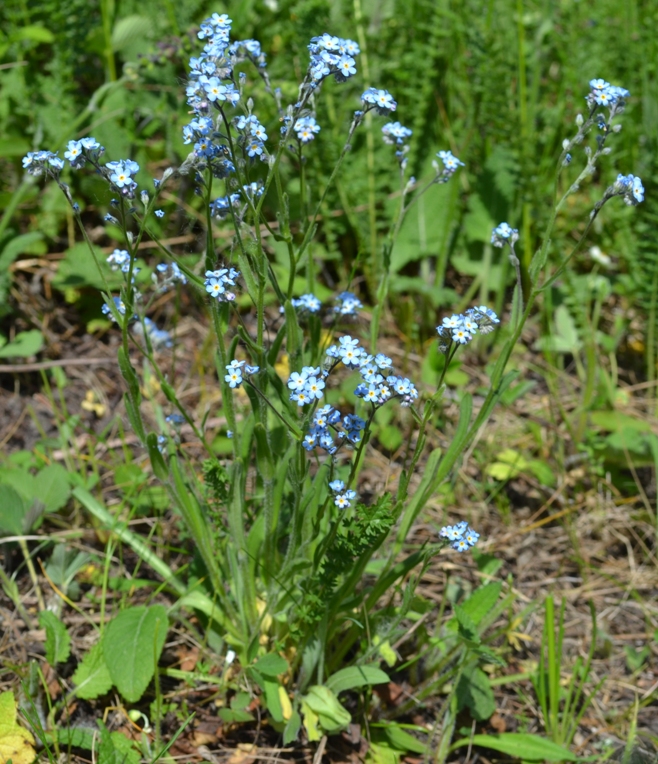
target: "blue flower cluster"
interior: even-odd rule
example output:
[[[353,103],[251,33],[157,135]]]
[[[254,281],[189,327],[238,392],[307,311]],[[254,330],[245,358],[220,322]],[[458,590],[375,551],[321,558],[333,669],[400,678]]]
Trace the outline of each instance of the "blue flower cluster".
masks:
[[[354,414],[342,416],[340,412],[328,404],[317,410],[313,417],[313,424],[303,440],[302,445],[305,450],[310,451],[317,447],[324,449],[331,455],[335,454],[342,443],[347,441],[353,444],[360,443],[366,423],[362,418]],[[336,432],[339,439],[339,445],[336,445],[332,431]]]
[[[442,538],[446,538],[451,542],[451,546],[459,552],[463,552],[476,545],[481,535],[468,526],[468,522],[462,521],[453,526],[446,526],[442,528],[439,534]]]
[[[344,291],[338,294],[335,299],[337,304],[334,308],[335,312],[342,316],[357,316],[359,310],[363,308],[361,301],[351,292]]]
[[[491,237],[491,242],[494,246],[502,248],[507,244],[513,245],[518,240],[519,234],[518,229],[512,228],[507,222],[503,222],[493,229]]]
[[[198,35],[205,43],[201,56],[190,58],[189,66],[190,70],[186,95],[195,115],[194,119],[183,128],[184,143],[195,143],[192,158],[208,165],[216,178],[225,178],[235,171],[235,167],[229,156],[228,146],[215,142],[223,137],[221,132],[215,128],[211,114],[213,109],[220,110],[225,103],[235,106],[240,100],[241,94],[235,78],[235,65],[249,59],[262,71],[266,66],[265,56],[258,41],[251,39],[230,43],[231,19],[225,15],[214,14],[202,23]],[[239,134],[238,143],[247,158],[267,160],[265,145],[268,136],[266,130],[254,114],[234,118],[233,123]],[[240,85],[244,80],[244,75],[240,74]]]
[[[339,38],[324,32],[321,36],[312,38],[308,48],[311,55],[306,79],[307,87],[312,90],[317,88],[325,78],[333,75],[337,82],[343,82],[356,73],[355,61],[354,56],[360,53],[359,45],[352,40]]]
[[[170,348],[173,346],[173,341],[169,332],[165,330],[158,329],[157,325],[149,317],[144,317],[143,324],[138,321],[134,324],[133,329],[134,333],[142,336],[146,333],[154,349],[160,349],[161,347]]]
[[[255,115],[251,114],[247,116],[240,116],[234,119],[233,123],[239,134],[238,143],[243,149],[247,156],[252,159],[259,158],[265,162],[267,158],[267,152],[265,146],[265,142],[268,138],[265,127],[259,121]]]
[[[640,178],[631,174],[626,176],[619,174],[612,188],[614,195],[622,195],[626,204],[634,206],[644,201],[644,188]]]
[[[630,97],[630,92],[623,88],[614,86],[602,79],[593,79],[589,81],[590,91],[586,97],[587,102],[590,109],[599,106],[610,108],[611,116],[622,111],[625,104],[625,100]]]
[[[294,298],[291,300],[291,304],[302,313],[306,313],[315,314],[320,312],[322,306],[320,301],[316,296],[310,293],[299,296],[299,298]]]
[[[470,308],[463,314],[456,314],[444,318],[441,325],[436,328],[440,338],[439,350],[445,354],[453,342],[459,344],[467,344],[478,331],[484,335],[492,332],[500,321],[495,312],[484,305],[474,308]]]
[[[390,145],[396,145],[400,146],[404,145],[407,139],[411,137],[412,133],[412,130],[404,126],[399,122],[390,122],[383,126],[382,129],[383,138],[384,142]]]
[[[351,507],[351,502],[357,498],[357,492],[351,489],[345,490],[345,482],[339,479],[335,479],[327,484],[334,495],[334,504],[340,509],[345,509]]]
[[[114,272],[119,269],[124,273],[128,273],[130,268],[130,262],[131,258],[129,253],[125,250],[115,249],[106,259],[106,261]],[[134,268],[133,273],[137,273],[139,269]]]
[[[156,267],[155,271],[152,275],[153,282],[157,285],[158,291],[163,292],[167,291],[177,283],[187,285],[187,278],[176,263],[158,263]]]
[[[212,271],[209,270],[204,273],[206,277],[204,283],[207,293],[221,302],[233,302],[236,298],[235,294],[226,288],[230,286],[235,286],[235,280],[239,277],[240,272],[232,268],[222,268]]]
[[[293,129],[296,134],[298,140],[302,143],[307,143],[314,139],[316,134],[320,132],[321,128],[313,116],[305,116],[299,118],[295,121]],[[285,132],[287,128],[283,127],[281,131]]]
[[[114,304],[116,309],[121,315],[125,315],[126,309],[125,303],[118,297],[114,296],[113,299]],[[112,311],[109,305],[104,304],[101,309],[103,314],[107,316],[113,316]]]
[[[259,367],[249,365],[244,361],[232,360],[225,368],[227,372],[224,378],[232,389],[240,387],[243,381],[243,375],[250,376],[259,372]]]
[[[375,109],[379,115],[388,115],[397,109],[397,103],[393,97],[387,90],[370,87],[362,94],[361,99],[364,105],[364,113],[373,109]]]
[[[297,405],[301,407],[316,400],[320,400],[324,395],[325,384],[324,379],[328,376],[329,372],[318,367],[312,367],[304,366],[300,372],[292,372],[287,383],[288,388],[291,390],[290,396],[290,400],[297,402]]]
[[[86,137],[79,140],[72,140],[68,142],[64,157],[69,160],[72,169],[80,169],[88,160],[97,165],[98,160],[105,150],[93,137]],[[29,152],[22,160],[22,164],[29,174],[37,176],[45,173],[56,178],[64,167],[64,160],[58,157],[56,153],[44,150]]]
[[[227,196],[216,198],[210,205],[209,204],[212,216],[222,219],[226,218],[230,213],[231,207],[238,207],[240,204],[241,198],[238,193],[234,193]]]
[[[444,167],[440,169],[438,163],[434,160],[433,165],[436,172],[435,182],[440,183],[445,183],[449,181],[451,177],[455,174],[459,167],[465,165],[449,151],[439,151],[436,155],[441,161]]]
[[[134,198],[137,185],[132,176],[136,174],[139,170],[139,165],[135,162],[131,160],[121,160],[119,161],[108,162],[105,166],[110,171],[109,180],[122,195],[130,199]]]
[[[349,368],[358,369],[363,381],[356,386],[355,395],[377,408],[393,398],[400,398],[403,406],[410,406],[418,397],[418,392],[410,380],[393,375],[392,360],[383,354],[370,355],[359,345],[359,341],[349,336],[342,336],[337,343],[326,350],[327,360],[324,367],[303,367],[301,371],[292,373],[287,383],[290,392],[290,400],[295,401],[299,407],[314,403],[324,398],[325,381],[341,362]],[[330,405],[325,405],[314,412],[311,428],[301,443],[308,452],[318,446],[333,455],[343,442],[357,443],[361,441],[366,422],[360,417],[352,414],[344,416]],[[334,440],[334,431],[338,435],[339,445]]]

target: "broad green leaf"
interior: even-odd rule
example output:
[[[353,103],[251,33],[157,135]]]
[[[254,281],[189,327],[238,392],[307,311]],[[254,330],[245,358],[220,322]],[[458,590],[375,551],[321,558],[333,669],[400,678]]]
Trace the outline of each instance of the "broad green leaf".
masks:
[[[259,658],[253,666],[258,672],[268,677],[276,677],[281,674],[285,673],[289,670],[289,666],[286,660],[277,654],[273,653],[270,653]]]
[[[34,761],[36,754],[34,748],[34,739],[31,733],[19,725],[16,719],[17,713],[17,705],[13,694],[10,690],[0,693],[0,764],[6,764],[10,761],[14,764],[30,764]]]
[[[94,746],[95,729],[90,727],[58,727],[55,732],[49,734],[50,740],[56,739],[59,745],[66,748],[71,747],[79,748],[87,750],[92,750]]]
[[[550,467],[546,462],[539,460],[531,460],[528,465],[529,470],[539,481],[543,485],[551,487],[555,486],[556,482],[554,474]]]
[[[97,764],[139,764],[140,760],[140,754],[133,746],[133,742],[120,732],[109,732],[102,722],[98,722],[101,732],[98,754]]]
[[[133,14],[117,20],[112,31],[111,42],[113,52],[121,51],[136,41],[143,41],[148,38],[153,30],[153,25],[152,20],[144,16]]]
[[[639,432],[651,432],[651,422],[646,419],[642,419],[615,411],[594,411],[590,413],[590,419],[593,424],[605,430],[616,432],[624,430],[635,430]]]
[[[25,516],[26,510],[25,502],[21,496],[15,489],[8,485],[0,484],[0,535],[21,535],[23,532],[23,520]]]
[[[316,685],[309,688],[308,692],[303,698],[304,703],[317,715],[319,723],[323,730],[328,734],[335,734],[346,728],[351,723],[351,715],[339,702],[336,696],[328,687],[320,685]]]
[[[66,250],[64,259],[59,262],[57,273],[52,281],[54,287],[62,291],[70,287],[77,288],[88,286],[104,289],[106,282],[110,287],[118,288],[121,283],[121,273],[113,272],[106,262],[106,257],[101,248],[94,246],[95,259],[86,243],[81,242]]]
[[[301,727],[301,718],[299,713],[295,710],[294,710],[284,729],[283,736],[283,744],[286,746],[295,741],[296,741]]]
[[[39,613],[39,625],[46,630],[46,640],[45,645],[46,659],[50,665],[54,667],[58,663],[65,662],[68,658],[70,654],[70,636],[65,626],[53,612],[46,610]]]
[[[263,683],[267,708],[274,721],[281,723],[285,721],[284,716],[284,711],[281,702],[279,691],[281,687],[278,681],[274,681],[269,679],[264,679]]]
[[[104,657],[102,644],[98,641],[90,650],[79,664],[72,678],[75,685],[75,695],[80,698],[89,700],[94,699],[109,692],[112,686],[112,680]]]
[[[12,35],[12,40],[26,40],[41,43],[52,43],[55,39],[55,35],[48,29],[39,25],[26,25],[18,28]]]
[[[103,636],[103,651],[108,669],[113,682],[124,698],[132,704],[140,699],[154,675],[159,658],[165,642],[168,625],[166,609],[161,604],[149,607],[143,606],[131,607],[119,613],[108,625]]]
[[[460,740],[451,746],[451,750],[471,744],[495,750],[526,761],[546,761],[551,762],[574,761],[585,761],[563,747],[547,739],[528,733],[502,733],[498,735],[491,735],[477,734],[471,737]]]
[[[254,720],[254,716],[249,712],[242,709],[226,708],[221,708],[218,713],[221,720],[228,724],[249,722]]]
[[[44,241],[43,233],[34,231],[17,236],[10,240],[4,247],[0,255],[0,271],[8,269],[9,267],[20,254],[44,254],[47,250]],[[2,153],[2,147],[0,147],[0,152],[4,157],[9,155],[6,153]]]
[[[41,501],[45,506],[45,512],[54,512],[62,508],[68,500],[70,494],[70,490],[67,470],[59,464],[53,463],[40,471],[34,479],[34,497]]]
[[[485,616],[493,609],[497,602],[502,588],[502,582],[495,581],[482,586],[477,589],[464,601],[460,607],[463,612],[469,615],[475,625],[478,626]]]
[[[366,759],[366,764],[400,764],[401,758],[401,751],[382,742],[377,742],[371,739]]]
[[[407,732],[398,725],[394,723],[388,723],[383,728],[386,738],[392,747],[401,751],[407,751],[420,754],[427,754],[427,745]]]
[[[460,634],[463,638],[473,642],[480,642],[476,626],[469,614],[463,607],[458,605],[459,606],[455,606],[455,616],[457,620]]]
[[[464,671],[460,677],[456,689],[457,699],[459,710],[468,707],[473,718],[481,722],[491,717],[496,708],[495,699],[486,674],[478,666],[473,666],[471,670]]]
[[[388,675],[377,666],[371,665],[366,665],[362,666],[353,666],[342,669],[332,675],[325,683],[330,690],[337,695],[344,691],[370,685],[387,684],[391,681]]]
[[[31,330],[23,332],[19,332],[12,341],[0,348],[0,358],[19,357],[27,357],[37,354],[42,348],[44,343],[42,333],[38,330]]]

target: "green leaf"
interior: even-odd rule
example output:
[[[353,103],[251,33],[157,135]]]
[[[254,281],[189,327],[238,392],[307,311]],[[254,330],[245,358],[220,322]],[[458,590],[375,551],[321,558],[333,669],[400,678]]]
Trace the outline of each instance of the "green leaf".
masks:
[[[70,636],[65,626],[57,617],[53,612],[46,610],[39,613],[39,625],[46,630],[46,640],[45,645],[46,659],[53,668],[58,663],[65,662],[68,658],[70,654]]]
[[[477,627],[489,612],[493,609],[497,602],[502,588],[502,583],[498,581],[494,581],[480,587],[474,591],[468,599],[464,601],[460,607],[463,613],[467,614]]]
[[[427,754],[427,745],[416,738],[407,732],[398,725],[394,723],[389,723],[384,725],[383,730],[387,740],[393,748],[402,751],[407,751],[420,754]]]
[[[221,720],[228,724],[249,722],[254,720],[254,716],[249,712],[242,709],[226,708],[221,708],[218,713]]]
[[[113,27],[111,39],[112,51],[117,52],[122,50],[129,46],[136,41],[143,41],[150,36],[153,30],[153,25],[151,20],[146,17],[134,14],[119,19]]]
[[[102,644],[98,641],[84,657],[74,673],[72,679],[75,685],[75,695],[80,698],[89,700],[94,699],[109,692],[112,686],[112,680],[104,657]]]
[[[473,718],[479,721],[483,721],[491,717],[496,708],[495,699],[487,676],[478,666],[474,666],[469,670],[465,670],[460,677],[456,689],[457,700],[459,710],[468,707]]]
[[[27,357],[37,354],[42,348],[44,343],[42,333],[37,329],[18,333],[13,341],[0,348],[0,358],[19,357]]]
[[[303,697],[303,701],[318,718],[319,723],[323,730],[328,734],[335,734],[346,728],[351,723],[351,716],[347,710],[340,704],[336,696],[328,687],[320,685],[316,685],[309,688],[308,693]]]
[[[17,40],[26,40],[39,43],[54,43],[55,37],[51,31],[44,27],[39,25],[27,25],[19,28],[11,34],[12,41]]]
[[[475,624],[468,613],[460,606],[455,606],[455,616],[457,620],[459,632],[462,637],[472,642],[480,642]]]
[[[364,666],[353,666],[342,669],[335,673],[327,680],[325,684],[331,691],[337,695],[344,691],[370,685],[387,684],[391,681],[388,675],[378,667],[373,665],[366,665]]]
[[[40,471],[35,477],[33,495],[45,505],[45,512],[54,512],[62,508],[68,501],[70,494],[70,490],[67,470],[59,464],[53,463]]]
[[[92,750],[94,746],[94,739],[96,736],[94,728],[78,727],[58,727],[53,733],[49,733],[50,739],[56,738],[59,745],[66,748],[71,747]]]
[[[169,472],[165,460],[158,447],[158,436],[152,432],[147,435],[147,447],[152,468],[155,475],[164,482],[169,478]]]
[[[267,709],[276,723],[284,723],[284,714],[280,699],[279,690],[281,686],[278,681],[274,681],[266,678],[263,682]]]
[[[294,710],[284,729],[283,736],[283,744],[286,746],[295,741],[296,741],[301,727],[301,718],[299,713],[295,710]]]
[[[133,746],[133,742],[120,732],[114,732],[110,733],[100,720],[98,723],[101,730],[101,736],[98,754],[97,764],[139,764],[140,758],[139,752]]]
[[[44,254],[47,250],[44,241],[44,237],[41,232],[34,231],[14,237],[4,247],[0,255],[0,271],[7,270],[9,267],[20,254]],[[8,152],[3,152],[0,146],[0,152],[4,156],[8,156]]]
[[[121,284],[121,273],[112,271],[110,267],[106,262],[106,257],[101,248],[94,246],[93,251],[96,256],[96,260],[85,242],[81,242],[66,250],[64,259],[59,262],[57,273],[52,281],[52,285],[60,291],[64,291],[68,288],[79,288],[87,286],[94,287],[98,289],[106,289],[106,284],[111,288],[118,288]]]
[[[23,499],[19,493],[11,486],[4,484],[0,484],[0,534],[5,535],[21,535],[23,532],[23,522],[26,512],[26,507]]]
[[[154,675],[159,658],[165,642],[168,625],[166,609],[161,604],[149,607],[143,606],[131,607],[122,611],[108,624],[103,637],[103,651],[108,669],[113,682],[124,698],[132,704],[140,699]]]
[[[471,744],[484,747],[504,753],[508,755],[528,761],[547,761],[551,762],[574,761],[585,761],[563,747],[547,739],[528,733],[502,733],[498,735],[491,735],[477,734],[471,737],[460,740],[451,746],[451,750]]]
[[[276,677],[284,673],[288,672],[289,668],[288,662],[276,653],[270,653],[261,657],[253,666],[258,672],[268,677]]]

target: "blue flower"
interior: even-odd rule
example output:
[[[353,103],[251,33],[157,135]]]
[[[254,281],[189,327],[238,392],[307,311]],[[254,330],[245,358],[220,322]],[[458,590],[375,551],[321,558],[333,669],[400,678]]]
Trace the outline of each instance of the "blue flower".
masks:
[[[615,183],[612,187],[612,191],[614,195],[622,195],[626,204],[634,206],[644,200],[644,188],[640,178],[631,174],[624,176],[619,174]]]
[[[243,381],[242,374],[240,367],[232,366],[234,365],[230,364],[226,366],[227,373],[224,378],[231,388],[240,387]]]
[[[412,133],[412,130],[404,126],[399,122],[392,122],[382,126],[382,131],[384,142],[391,145],[403,145],[407,139],[411,137]]]
[[[114,305],[116,309],[121,315],[125,315],[126,309],[124,302],[118,297],[113,297]],[[103,314],[109,316],[113,316],[112,310],[108,304],[104,304],[101,309]]]
[[[264,149],[264,145],[261,141],[257,139],[253,139],[248,143],[246,147],[248,156],[253,158],[254,157],[263,155]]]
[[[503,222],[493,229],[491,237],[491,243],[497,247],[502,247],[506,244],[513,244],[518,240],[519,236],[518,229],[514,229],[505,222]]]
[[[165,212],[161,209],[159,209],[154,211],[155,216],[159,218],[163,218],[165,214]]]
[[[469,527],[468,523],[463,521],[453,526],[446,526],[441,529],[439,535],[451,542],[451,546],[457,551],[462,552],[474,546],[480,538],[479,534]]]
[[[67,143],[67,149],[64,154],[64,157],[70,161],[72,166],[79,167],[79,159],[84,159],[82,143],[80,141],[72,140]]]
[[[330,481],[328,485],[331,491],[335,493],[340,493],[344,490],[345,486],[345,482],[339,479],[334,479],[336,480]]]
[[[240,273],[234,269],[221,268],[214,271],[206,271],[204,285],[207,292],[221,302],[229,302],[234,301],[236,297],[234,293],[225,288],[229,286],[235,286],[235,280],[239,277]]]
[[[352,502],[357,496],[356,492],[352,490],[348,490],[343,493],[339,493],[335,496],[334,500],[334,504],[340,509],[345,509],[350,507]]]

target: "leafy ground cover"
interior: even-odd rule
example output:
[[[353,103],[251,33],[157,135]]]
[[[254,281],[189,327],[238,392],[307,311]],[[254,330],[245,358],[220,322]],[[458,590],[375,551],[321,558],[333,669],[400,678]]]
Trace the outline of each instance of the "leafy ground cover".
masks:
[[[541,296],[510,359],[516,374],[484,425],[402,534],[390,538],[368,560],[325,661],[298,637],[315,606],[270,612],[264,591],[243,593],[257,627],[246,646],[215,611],[220,588],[202,584],[213,572],[204,554],[204,539],[222,549],[227,470],[236,440],[229,437],[233,417],[220,382],[212,331],[217,316],[193,289],[160,293],[151,306],[157,326],[167,326],[176,342],[153,352],[163,376],[158,378],[133,346],[128,356],[137,376],[145,428],[165,433],[189,474],[176,485],[178,505],[166,488],[156,442],[141,438],[126,394],[127,364],[117,365],[123,331],[101,312],[103,277],[118,291],[122,278],[107,267],[100,277],[53,182],[40,186],[22,174],[20,156],[41,147],[63,148],[70,139],[92,132],[117,156],[135,156],[143,171],[140,183],[187,156],[180,128],[188,120],[181,82],[203,17],[228,10],[241,39],[257,37],[271,52],[270,76],[294,100],[310,37],[328,30],[353,35],[361,47],[365,84],[384,80],[416,138],[407,157],[408,170],[425,178],[436,144],[447,145],[467,164],[450,184],[435,186],[409,213],[386,267],[381,254],[386,251],[386,219],[398,204],[396,163],[377,126],[361,132],[321,206],[313,250],[322,300],[350,283],[366,306],[347,327],[359,339],[376,345],[429,398],[441,379],[448,385],[426,429],[417,472],[408,479],[404,469],[417,442],[407,412],[381,408],[356,482],[366,531],[351,547],[334,547],[351,561],[390,523],[380,498],[407,485],[404,498],[420,493],[441,452],[449,453],[464,427],[460,423],[468,399],[477,412],[486,401],[494,366],[513,331],[514,266],[491,245],[491,228],[503,219],[514,221],[522,235],[517,245],[524,280],[550,213],[551,171],[564,137],[570,135],[589,80],[600,75],[631,90],[609,169],[603,167],[568,200],[568,218],[559,218],[547,262],[555,269],[581,233],[591,208],[617,172],[638,172],[651,199],[655,133],[655,9],[650,5],[603,2],[596,8],[493,3],[331,6],[321,1],[207,9],[167,5],[166,15],[144,3],[87,15],[73,2],[60,19],[47,4],[32,10],[8,4],[2,69],[3,215],[0,287],[2,288],[0,758],[29,763],[34,754],[104,763],[161,759],[228,761],[653,761],[658,738],[658,605],[655,412],[657,275],[651,203],[632,209],[610,203],[583,247]],[[162,195],[168,228],[153,229],[182,265],[193,270],[204,250],[204,210],[183,181]],[[472,304],[492,303],[503,320],[500,329],[470,345],[446,368],[434,328],[443,316]],[[320,188],[340,155],[349,94],[327,86],[316,108],[322,126],[305,182]],[[119,226],[99,225],[109,206],[94,176],[71,175],[74,197],[83,200],[82,223],[101,260],[124,244]],[[255,528],[264,472],[272,460],[259,444],[243,480],[253,498],[245,506],[247,529]],[[472,555],[436,547],[440,527],[463,520],[478,529],[480,540]],[[286,253],[276,238],[282,206],[267,198],[264,252],[277,273],[285,272]],[[180,487],[207,486],[209,524],[195,527],[194,504],[185,504]],[[269,339],[291,320],[272,299],[260,308]],[[157,258],[153,241],[141,241],[137,259],[146,285]],[[303,219],[310,214],[304,190],[290,179],[289,207]],[[257,336],[259,321],[246,300],[238,305],[244,336]],[[183,403],[191,418],[175,427],[163,425],[173,399]],[[216,223],[211,243],[227,258],[233,233]],[[232,395],[240,424],[247,422],[248,393],[240,387]],[[343,378],[331,401],[338,406],[355,400]],[[278,460],[288,441],[275,429],[269,439]],[[276,108],[258,114],[273,134],[278,129]],[[388,558],[403,567],[382,587]],[[379,300],[383,267],[391,278],[387,300]],[[285,379],[292,362],[276,358],[275,372]],[[209,445],[214,468],[201,470]]]

